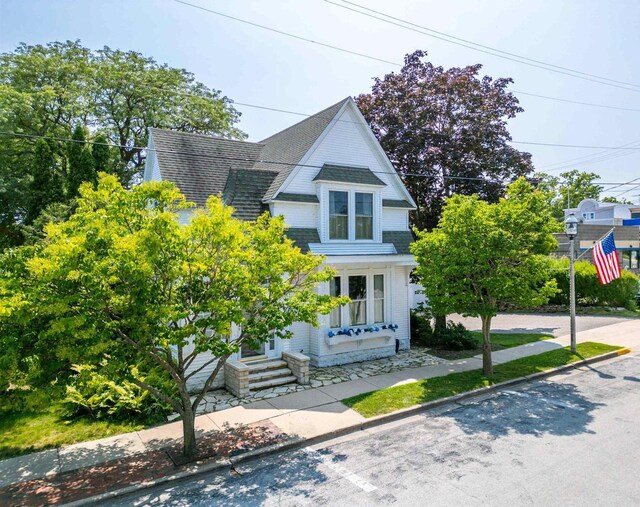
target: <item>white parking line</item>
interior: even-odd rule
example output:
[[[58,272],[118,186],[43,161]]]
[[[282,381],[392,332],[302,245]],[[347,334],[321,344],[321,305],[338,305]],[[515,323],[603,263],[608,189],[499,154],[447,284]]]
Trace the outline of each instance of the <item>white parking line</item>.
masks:
[[[377,489],[377,487],[371,484],[356,474],[351,472],[340,465],[335,463],[320,453],[311,448],[308,447],[303,449],[304,452],[313,457],[320,460],[323,465],[331,469],[339,475],[352,483],[367,493],[371,492]]]

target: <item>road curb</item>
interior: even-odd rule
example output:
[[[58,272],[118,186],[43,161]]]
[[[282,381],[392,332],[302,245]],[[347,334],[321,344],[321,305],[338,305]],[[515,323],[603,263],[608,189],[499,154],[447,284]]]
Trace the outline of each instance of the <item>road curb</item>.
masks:
[[[336,438],[398,420],[449,404],[454,404],[460,401],[485,395],[502,389],[543,379],[561,373],[598,362],[619,357],[632,351],[627,348],[624,348],[573,363],[523,377],[508,380],[500,383],[396,411],[391,413],[372,417],[362,422],[358,423],[309,438],[295,438],[276,444],[244,453],[230,458],[202,465],[196,465],[189,469],[162,478],[133,485],[127,487],[68,503],[63,505],[69,507],[79,507],[123,496],[166,483],[197,476],[206,473],[222,470],[229,470],[240,463],[290,450],[301,448],[331,440]]]

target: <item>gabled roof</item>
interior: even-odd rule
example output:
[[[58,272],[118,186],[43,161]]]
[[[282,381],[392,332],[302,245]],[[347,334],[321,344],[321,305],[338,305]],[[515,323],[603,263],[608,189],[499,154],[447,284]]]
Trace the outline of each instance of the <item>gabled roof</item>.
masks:
[[[222,193],[225,204],[230,205],[235,209],[235,216],[240,219],[245,220],[256,220],[263,212],[268,210],[268,205],[262,203],[262,197],[276,176],[277,172],[267,171],[258,171],[250,169],[231,169],[228,176],[227,183]]]
[[[226,187],[230,170],[252,169],[264,146],[258,143],[225,139],[225,138],[152,128],[151,132],[156,150],[156,155],[162,179],[175,183],[188,200],[195,203],[199,206],[203,206],[210,195],[221,194]]]
[[[264,196],[265,201],[272,199],[295,167],[314,144],[345,104],[351,99],[347,98],[294,125],[261,141],[264,147],[260,158],[265,161],[276,161],[291,162],[291,165],[275,166],[279,173]],[[259,162],[255,165],[257,169],[274,168],[273,164]]]
[[[379,186],[386,186],[386,184],[376,176],[373,173],[370,169],[357,167],[341,166],[329,164],[325,164],[314,178],[313,181],[328,181],[350,183],[363,184]]]

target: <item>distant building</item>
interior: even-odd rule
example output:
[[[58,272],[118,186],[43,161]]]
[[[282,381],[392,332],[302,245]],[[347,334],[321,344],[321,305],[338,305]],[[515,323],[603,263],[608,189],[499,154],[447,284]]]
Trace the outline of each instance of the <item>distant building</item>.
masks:
[[[629,226],[640,226],[640,205],[600,202],[593,199],[583,199],[576,208],[569,208],[564,210],[565,218],[573,213],[582,223],[590,225]]]
[[[577,217],[580,222],[577,240],[577,256],[589,250],[581,259],[593,261],[590,249],[595,243],[612,229],[614,230],[614,236],[622,267],[640,275],[640,205],[619,204],[599,202],[593,199],[584,199],[574,208],[564,209],[566,218],[572,213]],[[569,241],[563,232],[555,235],[559,243],[557,255],[562,256],[569,256]]]

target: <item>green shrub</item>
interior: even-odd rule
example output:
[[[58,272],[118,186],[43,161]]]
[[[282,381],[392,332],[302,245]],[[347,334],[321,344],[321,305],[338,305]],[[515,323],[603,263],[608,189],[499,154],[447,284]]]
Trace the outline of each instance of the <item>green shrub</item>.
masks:
[[[473,349],[478,346],[476,338],[465,328],[463,324],[450,321],[448,321],[446,327],[435,331],[432,336],[431,345],[435,348],[450,350],[462,350]]]
[[[585,261],[576,261],[575,266],[576,304],[586,306],[601,306],[624,307],[631,309],[635,309],[635,297],[638,285],[638,277],[626,270],[622,270],[621,277],[605,285],[600,284],[595,266],[591,262]],[[550,303],[568,305],[569,301],[569,258],[555,259],[553,274],[560,292],[551,298]]]
[[[70,379],[70,383],[66,387],[66,396],[64,400],[68,408],[69,415],[86,414],[97,419],[105,418],[114,419],[130,419],[134,418],[159,419],[170,412],[169,407],[158,400],[147,391],[139,387],[131,381],[124,378],[117,383],[106,376],[97,372],[95,366],[84,364],[71,367],[77,374]],[[130,372],[133,377],[143,380],[136,368],[132,368]]]
[[[428,346],[429,343],[432,337],[433,331],[431,324],[431,314],[429,309],[422,303],[410,311],[411,342],[423,346]]]

